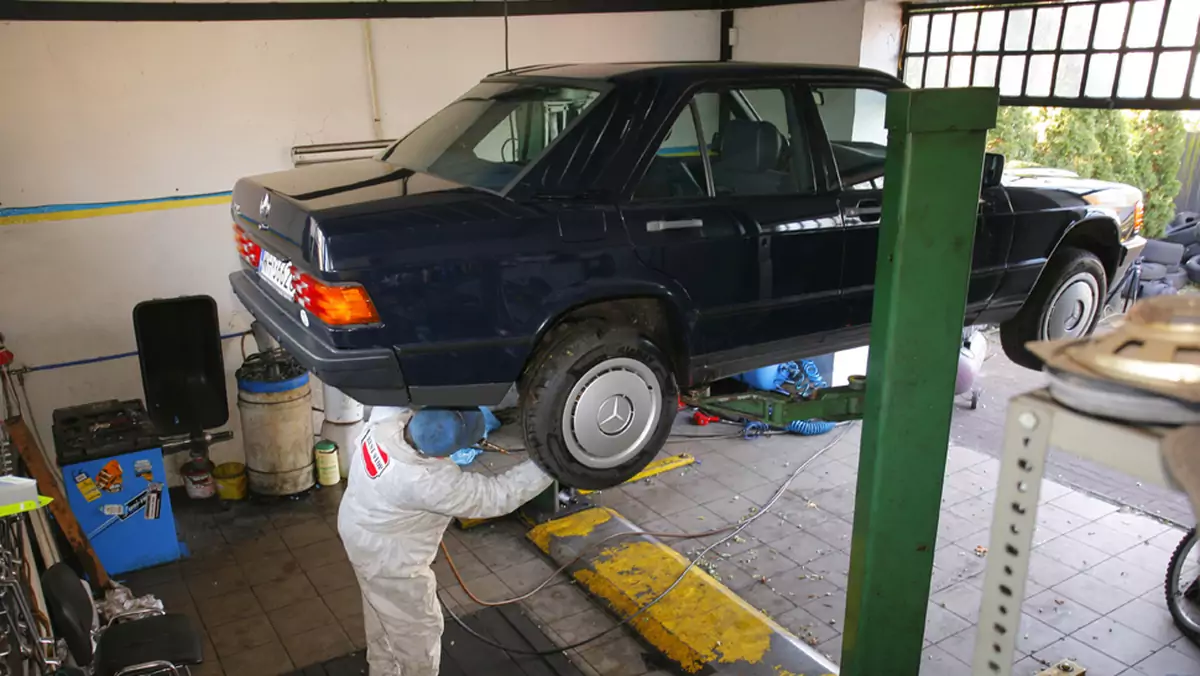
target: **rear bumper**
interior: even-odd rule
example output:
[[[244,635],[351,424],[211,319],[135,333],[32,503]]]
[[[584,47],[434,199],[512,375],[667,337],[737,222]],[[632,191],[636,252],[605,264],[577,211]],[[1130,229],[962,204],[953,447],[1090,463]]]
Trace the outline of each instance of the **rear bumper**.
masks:
[[[295,316],[283,311],[272,301],[250,272],[243,270],[231,274],[229,278],[233,291],[246,308],[282,346],[306,368],[317,375],[321,381],[339,389],[362,404],[380,406],[385,405],[402,406],[410,403],[410,396],[395,352],[391,348],[340,349],[326,343],[308,331]]]

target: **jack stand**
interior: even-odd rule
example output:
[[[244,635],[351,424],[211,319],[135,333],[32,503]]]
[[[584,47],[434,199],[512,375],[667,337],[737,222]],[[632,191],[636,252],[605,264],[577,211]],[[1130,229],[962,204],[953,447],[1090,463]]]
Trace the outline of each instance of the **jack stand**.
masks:
[[[518,510],[518,516],[530,526],[536,526],[551,520],[572,514],[594,506],[588,499],[579,495],[576,489],[562,487],[556,480],[551,486]]]

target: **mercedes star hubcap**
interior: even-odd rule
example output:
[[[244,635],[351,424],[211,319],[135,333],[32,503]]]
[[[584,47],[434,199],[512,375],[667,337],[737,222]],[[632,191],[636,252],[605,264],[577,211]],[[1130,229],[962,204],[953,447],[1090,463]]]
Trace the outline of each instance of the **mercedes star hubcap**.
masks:
[[[566,446],[571,455],[584,466],[595,469],[607,469],[626,463],[645,448],[661,417],[661,385],[658,378],[648,366],[636,360],[625,358],[613,358],[596,365],[581,377],[569,393],[563,413],[562,424]]]

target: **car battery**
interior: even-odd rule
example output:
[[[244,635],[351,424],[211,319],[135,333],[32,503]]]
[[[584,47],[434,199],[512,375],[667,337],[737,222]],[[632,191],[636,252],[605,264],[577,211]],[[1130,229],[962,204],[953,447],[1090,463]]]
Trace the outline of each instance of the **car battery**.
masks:
[[[58,463],[63,475],[68,503],[105,568],[111,574],[119,574],[177,560],[181,554],[166,481],[165,470],[159,438],[140,400],[122,401],[112,400],[56,410],[53,415],[53,429]]]

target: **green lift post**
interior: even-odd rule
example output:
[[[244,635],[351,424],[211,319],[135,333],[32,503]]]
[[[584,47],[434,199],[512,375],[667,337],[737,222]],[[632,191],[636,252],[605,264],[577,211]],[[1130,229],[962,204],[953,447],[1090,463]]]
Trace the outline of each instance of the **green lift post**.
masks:
[[[991,88],[892,91],[888,96],[885,119],[889,137],[873,311],[867,387],[854,519],[841,670],[842,676],[915,676],[919,671],[951,417],[954,385],[972,256],[987,130],[995,126],[999,94]]]

